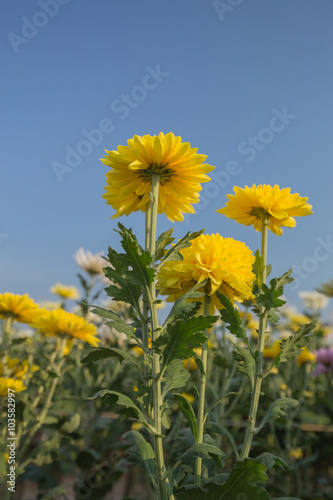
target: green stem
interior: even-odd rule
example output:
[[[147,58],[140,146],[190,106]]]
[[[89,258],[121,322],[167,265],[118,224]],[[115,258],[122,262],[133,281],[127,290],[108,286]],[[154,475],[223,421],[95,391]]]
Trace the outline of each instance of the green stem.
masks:
[[[163,403],[161,389],[161,379],[159,378],[160,368],[160,355],[153,351],[152,367],[153,383],[153,412],[154,426],[158,434],[154,436],[157,467],[157,480],[159,492],[159,498],[162,500],[175,500],[171,490],[168,479],[166,477],[166,470],[164,460],[162,433],[162,414],[161,412]],[[152,174],[152,191],[151,214],[151,220],[149,242],[149,248],[152,258],[152,267],[155,263],[156,243],[157,216],[159,189],[159,174]],[[152,333],[152,341],[156,340],[159,335],[159,328],[156,304],[156,284],[155,279],[150,286],[149,294],[150,298],[151,327]],[[147,240],[147,232],[146,234],[146,242]]]
[[[203,367],[203,373],[201,374],[201,378],[199,390],[198,412],[197,417],[197,444],[203,443],[204,425],[204,417],[205,397],[206,385],[207,373],[206,375],[207,369],[208,345],[208,340],[202,345],[202,350],[201,359]],[[202,457],[197,457],[195,465],[195,484],[201,487],[202,465]],[[209,296],[205,292],[204,299],[204,316],[209,316]],[[206,335],[208,332],[206,329]]]
[[[254,382],[252,390],[250,407],[248,421],[242,451],[240,456],[241,460],[249,456],[252,442],[255,432],[256,419],[259,402],[261,385],[263,378],[263,353],[265,342],[265,336],[267,324],[267,313],[261,305],[259,311],[259,332],[257,346],[257,357],[255,361],[256,370],[255,371]],[[267,276],[267,248],[268,218],[266,214],[262,213],[261,218],[261,255],[264,267],[262,281],[265,285]]]
[[[142,336],[143,344],[147,352],[149,349],[148,333],[149,329],[148,326],[149,308],[149,304],[147,294],[145,291],[143,294],[143,309]],[[150,200],[146,205],[145,230],[145,250],[150,250],[151,222],[151,207],[152,205]],[[145,377],[147,374],[147,363],[145,350],[143,351],[144,367],[144,371]]]
[[[56,368],[56,374],[54,377],[42,410],[40,414],[36,423],[29,432],[23,444],[20,448],[20,452],[18,458],[18,463],[20,461],[33,438],[36,433],[40,428],[42,426],[47,415],[47,413],[51,405],[53,396],[61,374],[61,369],[65,359],[63,354],[66,342],[66,338],[63,338],[60,343],[58,359],[59,362]]]

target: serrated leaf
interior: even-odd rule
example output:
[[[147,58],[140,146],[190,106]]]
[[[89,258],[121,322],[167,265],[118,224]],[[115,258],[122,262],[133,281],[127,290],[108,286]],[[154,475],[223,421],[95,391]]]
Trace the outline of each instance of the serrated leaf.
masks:
[[[173,228],[172,227],[167,231],[162,233],[158,238],[156,242],[156,250],[155,257],[156,261],[160,260],[164,257],[165,251],[165,247],[172,243],[174,240],[173,236],[172,238],[171,236],[173,232]]]
[[[168,392],[174,389],[177,389],[185,386],[190,376],[190,373],[184,369],[183,361],[179,359],[175,359],[166,367],[165,375],[163,381],[164,383],[162,393],[162,398],[164,399]]]
[[[64,423],[61,427],[61,429],[62,431],[70,434],[74,432],[79,426],[81,421],[81,418],[79,413],[76,413],[71,417],[69,421]]]
[[[233,355],[234,359],[239,362],[238,364],[238,368],[241,372],[246,374],[249,378],[251,383],[252,388],[254,384],[255,366],[255,362],[253,357],[250,352],[237,344],[234,345]]]
[[[97,397],[101,397],[104,403],[111,406],[115,406],[120,407],[115,410],[117,413],[124,414],[130,418],[134,418],[145,425],[151,432],[156,434],[155,429],[147,422],[145,417],[143,413],[133,401],[132,399],[125,395],[111,390],[104,389],[99,391],[91,397],[85,398],[88,400],[93,400],[97,398]]]
[[[104,268],[104,275],[119,286],[111,285],[105,288],[106,293],[112,298],[117,301],[122,301],[131,304],[134,308],[138,308],[138,301],[142,293],[141,287],[133,285],[127,280],[126,275],[127,266],[122,263],[122,257],[125,254],[118,254],[116,251],[109,247],[108,252],[108,260],[114,268],[108,267]]]
[[[308,336],[316,326],[316,322],[312,320],[312,322],[304,325],[293,335],[281,341],[280,344],[281,351],[279,353],[275,362],[277,367],[280,362],[285,362],[289,360],[297,358],[301,353],[303,347],[307,347],[312,339]]]
[[[224,309],[221,309],[220,312],[222,319],[226,324],[228,330],[238,338],[243,340],[251,351],[250,346],[244,325],[242,320],[238,311],[234,306],[231,300],[227,296],[220,293],[216,291],[216,294],[221,303],[224,307]]]
[[[139,370],[139,365],[134,357],[129,354],[128,352],[121,349],[116,348],[104,347],[99,347],[91,350],[81,361],[81,363],[85,363],[97,361],[101,359],[106,359],[111,357],[115,357],[121,362],[125,360],[129,361],[132,364]]]
[[[207,336],[202,332],[211,327],[218,317],[212,316],[199,316],[191,318],[186,322],[178,321],[167,326],[167,331],[156,340],[153,343],[154,350],[163,355],[163,369],[175,359],[187,359],[195,355],[194,349],[202,346],[207,339]]]
[[[259,461],[269,470],[278,470],[280,469],[284,471],[290,469],[289,465],[282,459],[268,452],[264,452],[255,458],[255,460]]]
[[[210,434],[215,434],[224,435],[230,442],[234,451],[236,458],[236,460],[239,460],[239,456],[236,443],[233,437],[229,431],[224,427],[216,423],[210,422],[205,424],[205,431]]]
[[[180,394],[174,394],[174,396],[178,403],[180,409],[183,414],[186,418],[190,428],[195,440],[196,443],[198,439],[197,428],[196,417],[192,406],[190,402],[185,397]]]
[[[128,338],[135,339],[137,340],[137,336],[135,334],[135,330],[118,316],[117,314],[110,310],[107,310],[101,307],[95,306],[94,307],[91,312],[109,320],[106,324],[120,333],[124,333]]]
[[[204,229],[199,231],[193,232],[194,233],[189,232],[174,245],[173,246],[166,254],[161,263],[158,267],[159,267],[169,260],[179,261],[183,260],[181,253],[180,255],[180,250],[185,248],[191,245],[191,241],[201,235],[206,230]]]
[[[155,476],[156,478],[156,467],[155,454],[153,449],[140,433],[134,430],[132,430],[126,433],[122,436],[130,442],[130,446],[127,451],[128,455],[128,461],[133,464],[142,466],[153,484],[156,488]]]
[[[284,410],[288,408],[295,408],[299,403],[297,400],[289,398],[280,398],[271,404],[264,416],[260,424],[256,430],[255,434],[258,434],[265,424],[271,420],[288,415]]]
[[[193,299],[199,299],[204,296],[204,292],[199,292],[196,290],[204,288],[208,280],[206,279],[200,283],[195,285],[189,290],[176,300],[170,312],[165,321],[164,325],[171,323],[174,319],[186,318],[192,316],[200,306],[198,303],[194,301],[188,302],[188,300]]]

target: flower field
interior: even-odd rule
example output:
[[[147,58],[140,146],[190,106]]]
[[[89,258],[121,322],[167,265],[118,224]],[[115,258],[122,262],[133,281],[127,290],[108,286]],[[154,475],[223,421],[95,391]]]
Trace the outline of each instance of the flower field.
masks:
[[[51,288],[55,301],[37,304],[30,296],[0,293],[1,343],[0,376],[1,430],[1,498],[5,500],[215,500],[333,500],[333,361],[332,326],[324,321],[323,313],[333,295],[333,282],[324,283],[319,290],[300,293],[304,305],[299,311],[286,302],[283,294],[292,280],[290,268],[281,276],[276,276],[269,255],[271,232],[288,242],[288,232],[313,212],[307,198],[280,186],[259,185],[235,187],[218,213],[261,233],[261,249],[250,249],[244,242],[203,231],[188,232],[176,242],[172,229],[157,235],[159,213],[181,224],[184,214],[194,213],[204,184],[215,167],[204,163],[207,157],[172,133],[155,135],[135,136],[127,144],[107,153],[102,161],[108,168],[104,198],[115,212],[113,218],[142,211],[142,235],[119,222],[116,231],[123,250],[117,253],[112,247],[97,255],[80,248],[74,257],[79,270],[77,285],[57,283]]]

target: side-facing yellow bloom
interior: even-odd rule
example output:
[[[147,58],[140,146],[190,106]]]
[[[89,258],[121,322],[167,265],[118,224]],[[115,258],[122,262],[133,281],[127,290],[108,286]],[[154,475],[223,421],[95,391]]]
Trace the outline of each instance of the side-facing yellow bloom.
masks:
[[[8,389],[11,389],[15,391],[15,393],[21,392],[25,390],[26,388],[22,380],[17,380],[11,377],[0,377],[0,397],[3,397],[8,395]]]
[[[89,323],[83,318],[63,310],[63,308],[51,311],[45,310],[41,310],[34,323],[33,326],[38,329],[47,336],[56,337],[66,336],[70,338],[77,338],[88,343],[93,346],[96,347],[101,340],[97,337],[97,328],[94,324]]]
[[[269,359],[274,359],[277,357],[281,350],[280,343],[279,341],[276,341],[273,345],[269,347],[265,347],[263,351],[263,357]]]
[[[19,322],[26,323],[30,324],[39,309],[39,307],[27,294],[23,295],[17,295],[10,293],[0,294],[0,318],[6,319],[11,318]]]
[[[235,195],[231,194],[227,195],[228,201],[226,206],[216,211],[238,222],[248,226],[252,224],[257,231],[261,231],[261,214],[263,213],[268,216],[269,221],[268,228],[277,235],[282,235],[282,227],[296,227],[295,216],[305,216],[312,213],[310,204],[306,203],[308,197],[302,197],[298,194],[290,194],[290,188],[284,188],[280,189],[278,185],[271,186],[269,185],[254,185],[251,187],[245,186],[244,189],[234,186]]]
[[[101,161],[112,169],[106,175],[107,181],[106,192],[103,196],[107,203],[111,205],[117,211],[113,218],[139,210],[144,211],[149,200],[149,193],[152,189],[151,184],[152,174],[160,174],[160,185],[158,205],[158,213],[163,213],[172,221],[183,221],[183,213],[194,213],[194,209],[191,204],[199,202],[199,191],[201,191],[201,183],[211,180],[206,174],[216,167],[203,163],[208,156],[197,154],[197,148],[191,148],[190,143],[182,142],[181,137],[177,137],[171,132],[165,135],[161,132],[158,136],[146,135],[142,136],[134,135],[133,139],[128,139],[128,146],[118,146],[117,151],[106,151],[107,155]]]
[[[294,448],[289,451],[288,455],[290,459],[294,459],[297,460],[302,458],[303,456],[303,452],[301,448]]]
[[[304,349],[303,347],[302,352],[298,357],[298,366],[301,366],[306,363],[310,362],[310,363],[315,361],[316,359],[316,355],[312,352],[305,348]]]
[[[79,299],[80,295],[78,290],[76,286],[67,286],[57,282],[54,286],[50,288],[50,292],[57,295],[62,298],[65,299]]]
[[[36,365],[29,365],[28,360],[21,361],[17,358],[11,358],[7,356],[5,365],[5,371],[3,366],[3,362],[0,362],[0,376],[2,376],[7,368],[7,374],[13,377],[20,379],[24,378],[29,371],[31,377],[33,373],[39,370],[39,367]]]
[[[218,234],[211,235],[201,235],[193,240],[190,246],[181,250],[183,261],[167,261],[161,268],[158,274],[158,288],[161,295],[168,295],[167,301],[171,302],[176,300],[192,287],[208,278],[207,289],[211,299],[210,310],[213,314],[215,308],[221,309],[222,305],[216,295],[217,291],[228,296],[232,300],[240,301],[252,297],[252,284],[255,277],[252,271],[254,257],[250,249],[242,242],[229,238],[224,238]],[[203,288],[197,291],[204,292]]]

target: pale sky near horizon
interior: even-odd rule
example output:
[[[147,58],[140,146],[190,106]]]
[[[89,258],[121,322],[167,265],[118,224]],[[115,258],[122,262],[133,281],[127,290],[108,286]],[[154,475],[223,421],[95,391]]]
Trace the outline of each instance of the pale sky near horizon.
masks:
[[[95,252],[112,247],[119,249],[118,235],[113,231],[118,221],[110,218],[114,212],[101,197],[104,191],[106,167],[99,161],[106,149],[115,149],[134,135],[155,134],[172,131],[208,157],[207,162],[216,167],[212,182],[205,185],[195,215],[187,216],[184,223],[173,223],[175,236],[180,238],[186,231],[202,229],[244,241],[254,252],[260,245],[260,234],[217,213],[224,204],[234,185],[277,184],[307,197],[313,208],[313,215],[297,219],[297,228],[284,230],[283,237],[269,235],[269,261],[273,266],[273,275],[279,275],[294,265],[296,282],[285,291],[290,304],[300,305],[298,291],[312,290],[333,277],[332,185],[333,47],[333,3],[329,0],[228,0],[224,1],[186,0],[107,1],[45,0],[29,1],[17,0],[4,5],[0,22],[2,42],[1,109],[1,185],[0,264],[1,292],[28,293],[37,301],[53,298],[48,289],[57,281],[78,285],[73,256],[80,246]],[[145,216],[140,212],[120,219],[121,223],[142,234]],[[162,215],[158,222],[160,233],[173,224]]]

